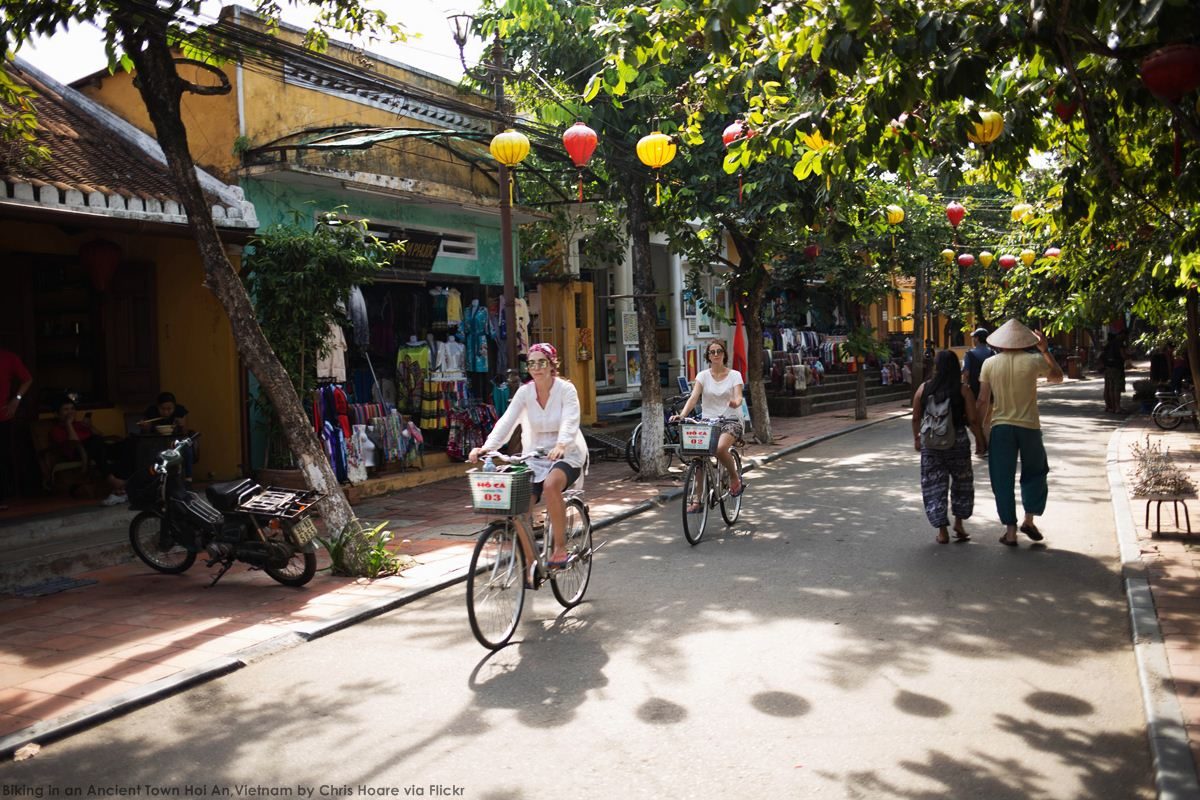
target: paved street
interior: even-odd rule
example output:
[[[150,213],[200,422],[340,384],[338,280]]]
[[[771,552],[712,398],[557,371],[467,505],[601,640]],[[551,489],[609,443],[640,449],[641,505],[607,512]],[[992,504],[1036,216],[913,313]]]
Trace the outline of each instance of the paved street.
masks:
[[[1064,387],[1048,394],[1043,409],[1052,468],[1046,548],[1002,548],[984,467],[977,462],[978,501],[969,544],[936,545],[920,510],[917,461],[904,419],[886,422],[774,461],[753,473],[741,522],[727,532],[715,517],[704,542],[690,549],[680,535],[677,502],[605,529],[587,602],[562,616],[549,591],[533,594],[515,644],[490,657],[470,638],[460,586],[293,649],[48,747],[30,761],[0,765],[0,785],[204,787],[276,789],[364,797],[373,789],[435,797],[434,784],[473,798],[530,798],[558,792],[577,797],[1067,798],[1152,797],[1154,787],[1105,475],[1105,451],[1113,423],[1095,417],[1095,382]]]

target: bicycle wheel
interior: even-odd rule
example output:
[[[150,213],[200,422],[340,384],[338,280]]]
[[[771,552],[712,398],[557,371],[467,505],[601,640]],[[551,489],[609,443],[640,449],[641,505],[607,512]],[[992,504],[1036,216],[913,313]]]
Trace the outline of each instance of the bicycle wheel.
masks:
[[[551,571],[550,579],[553,595],[564,608],[571,608],[581,602],[588,586],[592,564],[591,524],[587,508],[580,499],[572,499],[566,502],[566,550],[573,558],[565,569]]]
[[[699,459],[694,459],[688,468],[683,488],[682,507],[684,534],[689,544],[694,545],[701,540],[707,520],[710,506],[710,490],[708,486],[706,465]]]
[[[636,472],[640,472],[640,442],[642,425],[640,422],[634,429],[629,439],[627,440],[625,450],[625,458],[631,469]]]
[[[505,645],[515,632],[521,614],[525,592],[525,560],[516,531],[510,522],[496,522],[486,529],[479,539],[471,557],[467,586],[467,608],[470,625],[475,638],[485,647],[495,650]]]
[[[742,496],[732,497],[727,490],[728,483],[722,480],[720,504],[721,513],[726,525],[733,525],[739,517],[742,504]],[[742,475],[742,467],[739,453],[735,449],[731,449],[730,453],[734,460],[738,476]]]
[[[1180,406],[1176,404],[1164,403],[1159,403],[1152,412],[1152,419],[1157,426],[1164,430],[1173,430],[1178,427],[1182,421],[1182,417],[1178,416],[1177,412]]]
[[[196,559],[195,552],[178,544],[169,523],[157,511],[145,511],[135,516],[130,525],[129,536],[132,548],[137,556],[150,567],[160,572],[168,574],[179,574],[190,568]]]

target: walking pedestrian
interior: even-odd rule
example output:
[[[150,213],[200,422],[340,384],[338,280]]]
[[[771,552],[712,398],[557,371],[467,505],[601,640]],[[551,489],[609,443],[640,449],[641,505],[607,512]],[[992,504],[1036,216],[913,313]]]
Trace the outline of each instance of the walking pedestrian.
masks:
[[[969,427],[975,437],[977,450],[983,447],[983,437],[977,417],[975,396],[970,387],[962,383],[960,365],[956,354],[947,349],[936,353],[934,374],[914,394],[912,424],[915,450],[921,454],[921,485],[923,502],[928,521],[938,530],[936,541],[942,544],[950,542],[947,495],[955,518],[953,527],[956,541],[963,542],[970,539],[963,522],[973,514],[974,490],[971,445],[967,432]]]
[[[983,364],[987,359],[994,355],[994,351],[986,345],[988,334],[987,328],[979,327],[972,334],[975,346],[965,354],[963,360],[962,379],[970,388],[977,399],[980,393],[980,375]],[[990,434],[991,420],[981,417],[979,422],[983,435],[982,441],[976,440],[976,454],[981,456],[986,454],[987,446],[987,438]]]
[[[1047,477],[1049,469],[1043,441],[1037,405],[1037,380],[1044,375],[1053,385],[1063,381],[1063,373],[1057,361],[1049,354],[1047,338],[1039,331],[1033,331],[1015,319],[1011,319],[988,337],[988,344],[999,352],[984,363],[981,373],[981,387],[978,402],[979,418],[985,418],[990,411],[994,415],[988,450],[990,480],[1000,520],[1006,531],[999,541],[1008,546],[1016,547],[1017,518],[1014,494],[1018,456],[1021,464],[1021,498],[1025,517],[1019,529],[1035,542],[1044,538],[1033,519],[1044,512],[1048,495]],[[1024,352],[1035,345],[1038,353]]]
[[[1108,338],[1102,354],[1102,363],[1104,367],[1104,389],[1105,413],[1122,414],[1121,398],[1125,388],[1125,363],[1128,356],[1123,333],[1112,333]]]
[[[9,481],[13,478],[13,445],[12,447],[14,421],[23,398],[27,395],[32,383],[32,375],[16,353],[0,347],[0,511],[5,511],[8,507],[4,502]],[[12,391],[16,383],[16,392]]]

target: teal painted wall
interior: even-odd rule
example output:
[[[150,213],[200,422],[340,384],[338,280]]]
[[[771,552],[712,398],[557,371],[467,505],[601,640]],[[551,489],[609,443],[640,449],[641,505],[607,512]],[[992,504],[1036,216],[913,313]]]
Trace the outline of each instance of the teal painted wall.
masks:
[[[273,224],[293,222],[293,211],[300,211],[310,220],[314,214],[345,205],[349,215],[392,224],[407,224],[435,230],[459,231],[476,235],[477,259],[437,257],[430,279],[436,281],[436,274],[478,276],[483,284],[502,286],[503,282],[499,218],[420,205],[403,205],[385,198],[350,191],[338,192],[289,185],[257,179],[244,179],[241,183],[247,199],[254,203],[261,230]]]

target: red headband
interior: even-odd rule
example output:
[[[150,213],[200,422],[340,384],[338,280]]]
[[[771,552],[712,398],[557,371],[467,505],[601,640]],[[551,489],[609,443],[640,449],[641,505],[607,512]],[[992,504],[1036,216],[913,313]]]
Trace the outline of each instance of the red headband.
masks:
[[[536,352],[541,352],[552,362],[557,361],[557,352],[554,346],[548,343],[537,343],[529,346],[528,353],[530,357]]]

